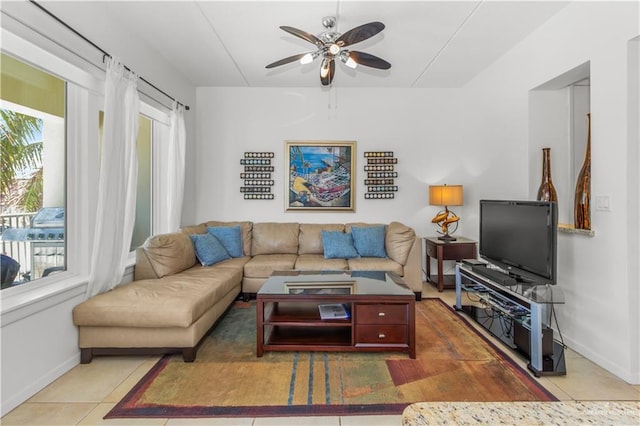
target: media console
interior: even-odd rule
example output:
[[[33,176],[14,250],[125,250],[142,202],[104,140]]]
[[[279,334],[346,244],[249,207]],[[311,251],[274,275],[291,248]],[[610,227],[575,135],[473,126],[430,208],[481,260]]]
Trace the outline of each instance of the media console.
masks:
[[[499,284],[500,279],[491,279],[486,275],[473,270],[472,266],[464,263],[456,263],[456,297],[455,310],[464,312],[508,346],[529,358],[528,368],[538,377],[542,375],[562,375],[566,374],[563,344],[554,339],[553,329],[549,327],[550,319],[554,304],[564,304],[563,292],[555,286],[545,285],[530,285],[519,283],[512,285]],[[476,303],[472,305],[462,305],[462,291],[467,292],[469,298]],[[508,284],[513,283],[505,279]]]

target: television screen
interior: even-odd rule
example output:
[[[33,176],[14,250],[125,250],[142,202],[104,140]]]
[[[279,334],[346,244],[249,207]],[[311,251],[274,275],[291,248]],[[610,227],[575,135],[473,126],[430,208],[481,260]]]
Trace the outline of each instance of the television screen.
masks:
[[[480,227],[479,250],[480,257],[505,270],[519,281],[534,284],[556,284],[557,232],[557,206],[555,202],[492,200],[480,200]]]

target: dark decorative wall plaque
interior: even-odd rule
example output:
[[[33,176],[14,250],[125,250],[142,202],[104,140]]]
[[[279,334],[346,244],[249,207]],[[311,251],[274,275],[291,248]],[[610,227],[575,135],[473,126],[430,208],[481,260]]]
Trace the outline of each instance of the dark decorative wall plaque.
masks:
[[[366,187],[365,199],[394,199],[394,193],[398,191],[398,186],[395,185],[395,179],[399,176],[395,170],[398,160],[391,151],[366,151],[363,155],[367,161],[364,170],[366,174],[366,178],[364,182]]]
[[[244,193],[244,200],[274,200],[274,195],[271,191],[274,184],[272,177],[274,170],[272,163],[274,156],[274,152],[244,152],[244,158],[240,159],[240,165],[243,166],[243,170],[240,174],[240,178],[242,182],[239,193]]]

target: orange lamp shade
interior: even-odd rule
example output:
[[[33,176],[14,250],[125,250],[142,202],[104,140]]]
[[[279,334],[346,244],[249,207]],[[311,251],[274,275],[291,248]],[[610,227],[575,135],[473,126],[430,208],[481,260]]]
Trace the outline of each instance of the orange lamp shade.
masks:
[[[463,185],[429,185],[429,204],[439,206],[458,206],[463,205]]]

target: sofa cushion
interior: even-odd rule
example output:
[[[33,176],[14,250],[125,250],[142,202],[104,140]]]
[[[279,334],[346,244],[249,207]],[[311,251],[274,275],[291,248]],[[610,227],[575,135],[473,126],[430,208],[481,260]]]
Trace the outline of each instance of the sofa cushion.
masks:
[[[302,254],[304,255],[299,255],[295,263],[295,269],[302,271],[331,271],[344,270],[348,269],[348,263],[346,259],[326,259],[323,254]]]
[[[265,278],[270,276],[275,271],[282,271],[293,270],[297,257],[295,254],[273,254],[269,255],[257,255],[252,257],[250,261],[245,264],[244,269],[244,274],[246,277],[257,278]]]
[[[247,256],[251,254],[252,234],[253,227],[253,223],[248,221],[231,221],[227,222],[223,221],[208,221],[203,224],[205,228],[205,233],[207,227],[217,227],[224,226],[231,227],[239,225],[241,229],[243,249],[243,254]]]
[[[175,274],[191,267],[196,263],[196,259],[194,247],[191,239],[186,233],[180,232],[161,234],[149,237],[144,243],[143,248],[157,277],[162,277]]]
[[[224,247],[229,255],[234,258],[242,257],[243,255],[241,228],[239,224],[235,226],[207,227],[207,232],[217,238]]]
[[[214,236],[208,233],[204,234],[194,234],[190,235],[194,245],[196,256],[200,263],[204,266],[210,266],[221,261],[229,259],[230,257],[227,251],[221,242]]]
[[[404,275],[404,270],[402,265],[388,258],[362,257],[351,259],[348,260],[348,269],[356,271],[390,271],[402,276]]]
[[[180,230],[184,233],[189,234],[187,235],[198,234],[203,234],[207,233],[207,230],[205,225],[203,224],[199,224],[201,225],[194,225],[183,227]]]
[[[385,238],[385,246],[388,257],[404,266],[407,262],[407,259],[415,241],[416,235],[414,229],[399,222],[392,222],[387,226]]]
[[[351,222],[353,223],[349,223],[345,224],[345,232],[351,232],[353,227],[355,226],[360,227],[370,227],[383,226],[386,224],[380,223],[375,223],[355,222]]]
[[[363,257],[371,257],[386,258],[387,256],[385,249],[385,225],[380,225],[378,226],[368,226],[364,227],[360,226],[352,226],[351,231],[353,238],[354,245],[359,255]]]
[[[321,232],[324,249],[324,257],[327,259],[350,259],[358,256],[358,253],[354,245],[352,234],[339,231],[323,231]]]
[[[264,254],[298,254],[298,247],[299,223],[255,223],[253,229],[253,237],[251,255],[254,256]]]
[[[182,276],[189,279],[193,279],[197,280],[203,278],[208,280],[209,285],[220,285],[225,292],[235,285],[242,282],[243,274],[243,266],[251,258],[247,257],[241,258],[232,258],[218,263],[210,267],[205,267],[200,265],[196,265],[180,274]]]
[[[188,327],[192,324],[226,294],[240,284],[242,268],[219,268],[214,275],[210,272],[219,266],[206,267],[198,265],[180,274],[166,278],[137,281],[119,286],[112,290],[93,297],[75,307],[73,311],[74,324],[81,326],[156,327]]]
[[[344,231],[344,224],[300,224],[299,229],[299,241],[298,254],[324,254],[324,250],[321,233],[322,230],[331,231]]]

